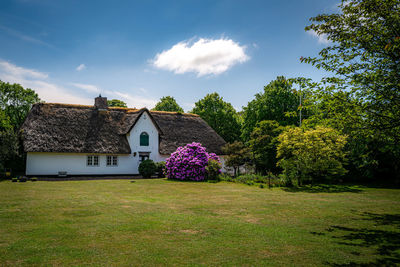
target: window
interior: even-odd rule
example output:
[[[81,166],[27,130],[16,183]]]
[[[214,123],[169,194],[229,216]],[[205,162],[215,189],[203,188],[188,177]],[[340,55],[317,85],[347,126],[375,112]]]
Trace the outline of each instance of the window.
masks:
[[[107,160],[106,165],[109,166],[117,166],[118,164],[118,157],[116,156],[107,156]]]
[[[149,146],[149,136],[146,132],[142,132],[140,135],[140,146]]]
[[[88,155],[87,158],[87,166],[99,166],[99,157],[94,155]]]
[[[149,159],[149,157],[150,153],[148,152],[139,152],[139,162],[141,162],[145,160]]]

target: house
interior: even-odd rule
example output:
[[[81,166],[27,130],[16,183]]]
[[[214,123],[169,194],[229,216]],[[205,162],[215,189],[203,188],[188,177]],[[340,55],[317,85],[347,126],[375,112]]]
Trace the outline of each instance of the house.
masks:
[[[94,106],[47,103],[38,103],[33,105],[21,129],[24,149],[27,153],[26,168],[26,175],[57,175],[61,174],[74,175],[129,175],[138,174],[138,166],[142,160],[151,159],[156,162],[163,161],[180,146],[197,141],[207,148],[207,151],[221,155],[221,147],[226,143],[202,118],[194,114],[184,114],[173,112],[151,111],[145,108],[139,109],[108,107],[106,97],[98,96],[95,100]]]

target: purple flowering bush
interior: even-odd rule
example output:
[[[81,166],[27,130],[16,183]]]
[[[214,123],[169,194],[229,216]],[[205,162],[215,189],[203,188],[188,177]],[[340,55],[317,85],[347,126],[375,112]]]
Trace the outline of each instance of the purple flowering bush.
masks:
[[[166,159],[166,163],[164,171],[166,176],[170,179],[201,181],[206,179],[206,175],[207,173],[206,168],[210,159],[215,160],[219,162],[219,158],[216,154],[212,153],[207,153],[206,149],[199,143],[194,142],[183,147],[178,147],[176,151],[172,153],[170,157]]]

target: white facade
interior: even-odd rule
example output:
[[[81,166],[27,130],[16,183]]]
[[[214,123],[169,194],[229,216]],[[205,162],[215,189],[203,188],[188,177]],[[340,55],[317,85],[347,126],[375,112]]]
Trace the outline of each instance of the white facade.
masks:
[[[147,154],[151,160],[156,162],[163,161],[170,155],[163,155],[159,154],[159,133],[146,110],[141,116],[129,133],[126,135],[131,149],[131,154],[116,155],[118,154],[68,153],[31,152],[27,152],[26,175],[57,175],[61,172],[65,172],[69,175],[125,175],[138,174],[138,167],[140,163],[140,155]],[[98,166],[87,166],[87,156],[98,155]],[[146,132],[149,136],[149,146],[140,146],[140,134]],[[107,156],[118,156],[118,161],[116,166],[107,166]]]

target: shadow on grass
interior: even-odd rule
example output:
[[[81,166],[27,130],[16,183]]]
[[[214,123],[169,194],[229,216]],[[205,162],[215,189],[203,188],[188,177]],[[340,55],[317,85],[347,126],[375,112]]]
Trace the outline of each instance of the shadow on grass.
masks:
[[[339,193],[346,192],[359,193],[363,191],[359,186],[351,185],[352,186],[346,185],[332,185],[323,184],[319,185],[308,185],[300,187],[291,187],[283,188],[284,191],[289,192],[298,192],[317,193]]]
[[[311,232],[311,234],[318,235],[332,235],[332,238],[336,239],[338,244],[340,244],[355,248],[360,247],[375,249],[375,259],[368,262],[355,262],[355,261],[344,264],[326,262],[327,265],[334,266],[397,266],[400,262],[400,214],[384,214],[362,213],[362,220],[367,220],[375,222],[373,226],[366,228],[355,228],[340,226],[332,226],[326,230],[326,233],[321,233]],[[397,230],[378,229],[379,226],[391,226]],[[360,256],[361,254],[357,252],[352,252],[353,255]]]

